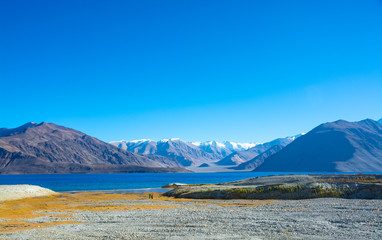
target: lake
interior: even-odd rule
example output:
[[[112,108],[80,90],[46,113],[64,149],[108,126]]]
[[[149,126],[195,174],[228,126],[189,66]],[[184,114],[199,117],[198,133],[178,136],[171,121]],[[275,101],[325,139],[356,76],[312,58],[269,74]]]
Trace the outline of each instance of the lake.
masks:
[[[289,174],[310,174],[307,172],[300,173],[296,172],[291,173],[269,172],[234,172],[222,173],[217,173],[122,173],[100,174],[57,174],[13,175],[0,175],[0,185],[28,184],[32,185],[36,185],[60,192],[75,191],[98,191],[117,190],[121,192],[141,192],[152,191],[163,192],[168,190],[160,188],[168,183],[185,183],[189,184],[208,183],[219,183],[239,180],[247,178],[272,175]],[[342,174],[341,173],[323,173],[321,174]]]

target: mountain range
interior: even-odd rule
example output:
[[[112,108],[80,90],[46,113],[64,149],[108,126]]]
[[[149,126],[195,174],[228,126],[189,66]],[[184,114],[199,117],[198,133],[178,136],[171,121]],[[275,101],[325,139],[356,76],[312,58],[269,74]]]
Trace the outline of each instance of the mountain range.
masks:
[[[139,172],[186,172],[185,167],[194,171],[244,171],[277,172],[382,172],[382,119],[377,122],[369,119],[356,122],[349,122],[342,120],[321,124],[307,133],[285,138],[281,138],[265,143],[243,143],[210,141],[206,142],[186,142],[179,139],[171,139],[156,141],[146,139],[131,141],[120,141],[109,144],[76,130],[53,124],[43,122],[39,124],[31,122],[14,129],[0,128],[0,174],[67,173],[90,173]]]
[[[283,138],[279,138],[269,142],[262,144],[258,144],[255,146],[244,151],[236,151],[222,159],[215,164],[220,165],[237,165],[242,164],[250,160],[263,153],[274,146],[279,145],[280,145],[281,148],[284,147],[293,141],[297,138],[303,135],[304,133],[295,136]],[[247,169],[250,167],[246,167],[242,169]]]
[[[237,165],[253,158],[275,145],[278,144],[285,146],[294,140],[296,136],[292,137],[280,138],[265,144],[253,143],[237,143],[228,141],[220,142],[215,141],[199,142],[187,142],[177,138],[155,141],[147,139],[128,141],[122,140],[109,143],[120,148],[134,153],[149,154],[154,154],[176,159],[179,162],[185,167],[198,166],[204,163],[210,164],[216,162],[217,165]]]
[[[141,154],[136,154],[113,146],[76,130],[45,122],[39,124],[31,122],[14,129],[0,128],[0,174],[7,174],[59,173],[118,172],[173,172],[186,171],[179,162],[174,159],[167,158],[162,156],[150,154],[145,155]]]
[[[262,165],[265,161],[267,159],[271,156],[278,152],[282,150],[285,146],[284,146],[280,144],[276,144],[278,145],[274,145],[263,152],[259,154],[253,158],[247,161],[243,162],[237,166],[235,167],[233,167],[233,169],[238,170],[253,170],[257,168]]]
[[[149,140],[146,139],[142,140],[113,142],[109,143],[120,148],[134,153],[149,154],[154,154],[175,159],[179,162],[184,166],[189,166],[205,162],[209,162],[218,159],[214,154],[206,152],[202,150],[197,146],[191,143],[183,141],[179,139],[172,139],[157,141]]]
[[[357,122],[348,122],[343,120],[322,124],[312,130],[294,141],[283,149],[266,159],[263,164],[256,168],[255,171],[264,172],[272,171],[291,172],[306,171],[329,172],[382,172],[382,125],[374,120],[367,119]]]

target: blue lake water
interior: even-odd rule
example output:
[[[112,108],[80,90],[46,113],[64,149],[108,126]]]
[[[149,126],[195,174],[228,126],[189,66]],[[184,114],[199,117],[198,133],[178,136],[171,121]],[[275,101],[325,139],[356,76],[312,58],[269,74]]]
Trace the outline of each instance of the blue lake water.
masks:
[[[102,174],[59,174],[25,175],[0,175],[0,185],[28,184],[32,185],[36,185],[60,192],[73,191],[88,191],[117,190],[123,192],[136,192],[155,191],[162,192],[167,190],[159,188],[170,183],[185,183],[189,184],[206,183],[219,183],[239,180],[252,177],[286,174],[310,174],[306,172],[301,173],[255,172],[231,172],[229,173],[124,173]],[[325,175],[330,173],[321,173]]]

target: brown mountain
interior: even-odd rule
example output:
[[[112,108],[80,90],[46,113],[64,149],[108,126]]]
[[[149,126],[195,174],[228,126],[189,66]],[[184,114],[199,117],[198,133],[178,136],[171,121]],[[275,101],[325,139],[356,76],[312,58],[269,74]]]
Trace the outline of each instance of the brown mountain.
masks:
[[[28,123],[20,127],[11,129],[4,128],[0,129],[0,174],[32,174],[37,173],[41,174],[50,173],[90,173],[101,172],[105,173],[112,172],[182,172],[187,170],[180,168],[182,165],[177,160],[160,156],[135,154],[111,145],[78,131],[51,123],[44,122],[39,124],[33,123]]]

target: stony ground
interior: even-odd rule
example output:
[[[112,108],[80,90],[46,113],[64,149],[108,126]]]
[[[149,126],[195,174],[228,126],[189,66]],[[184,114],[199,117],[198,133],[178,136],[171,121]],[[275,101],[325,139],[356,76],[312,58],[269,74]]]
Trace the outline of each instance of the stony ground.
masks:
[[[81,193],[71,194],[67,193],[63,195],[4,202],[0,206],[0,239],[382,239],[382,200],[324,199],[294,200],[191,200],[167,198],[156,194],[154,200],[149,200],[146,194],[125,194]]]

